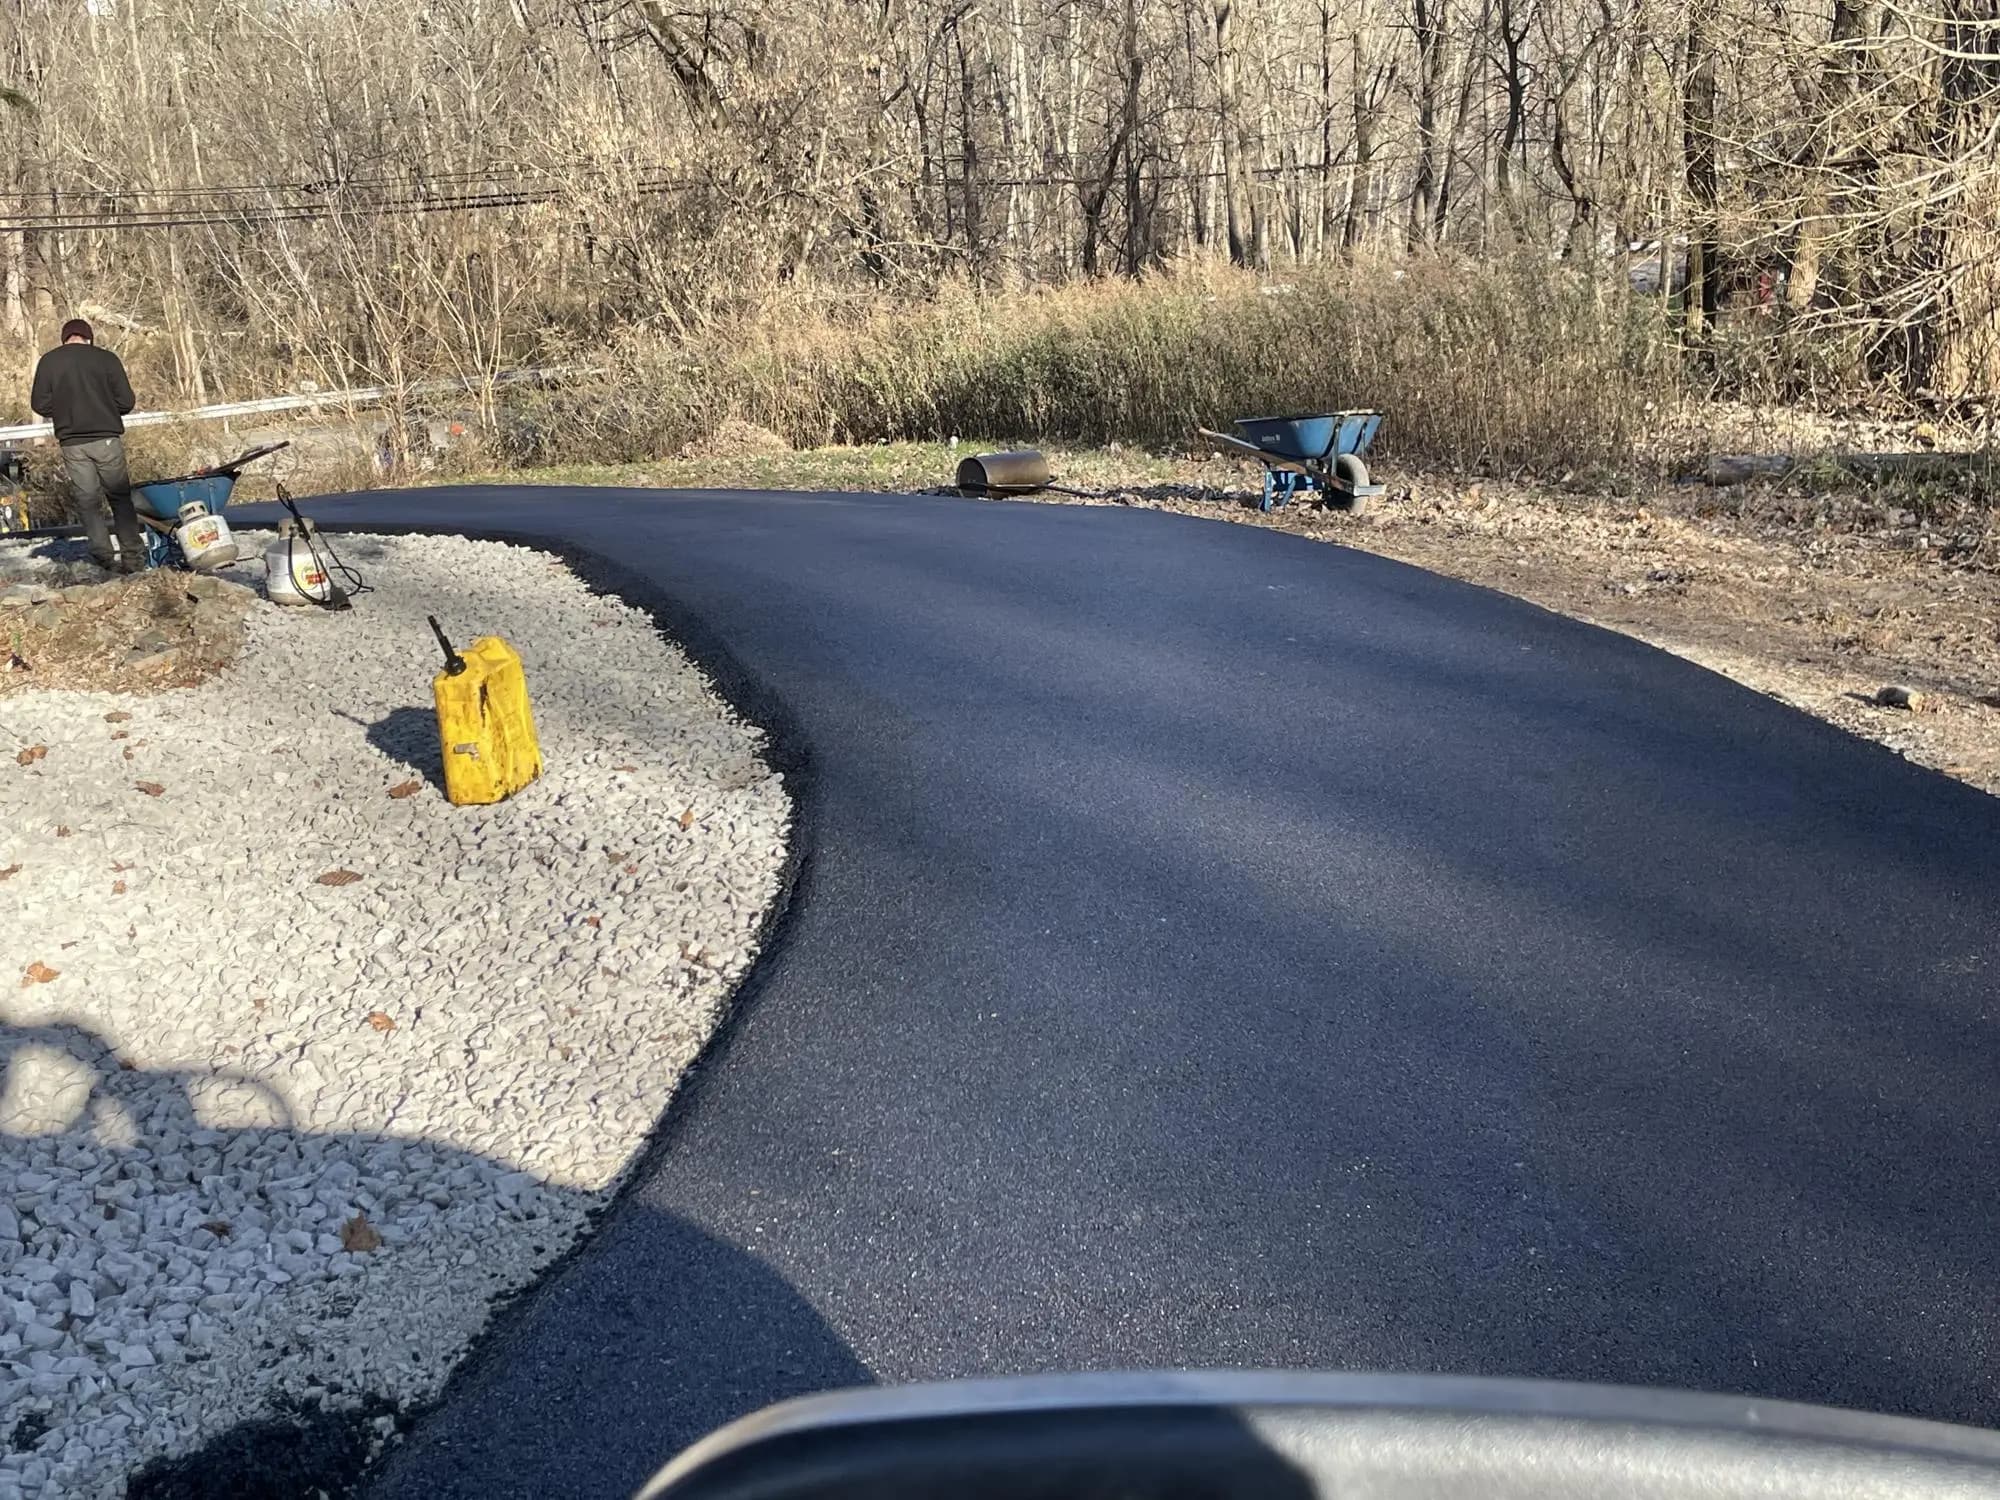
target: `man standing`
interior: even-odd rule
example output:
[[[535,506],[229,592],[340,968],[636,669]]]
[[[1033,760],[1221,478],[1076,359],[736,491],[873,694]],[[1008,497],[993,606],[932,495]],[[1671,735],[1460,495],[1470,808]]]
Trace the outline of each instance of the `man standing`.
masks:
[[[134,409],[135,398],[123,365],[113,352],[95,347],[91,324],[75,317],[62,325],[60,346],[44,354],[36,367],[31,392],[32,410],[52,420],[77,514],[88,536],[91,557],[101,566],[134,573],[142,568],[145,546],[133,502],[123,444],[123,416]],[[108,499],[119,550],[115,558],[105,510]]]

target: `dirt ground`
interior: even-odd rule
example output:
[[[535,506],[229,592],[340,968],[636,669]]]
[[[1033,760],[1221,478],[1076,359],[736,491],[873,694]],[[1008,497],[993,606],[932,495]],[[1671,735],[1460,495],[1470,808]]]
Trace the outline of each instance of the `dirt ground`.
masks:
[[[112,577],[86,563],[50,562],[28,544],[0,543],[0,698],[36,689],[150,693],[200,682],[234,661],[243,643],[245,615],[254,597],[250,588],[218,578],[162,569],[127,577]]]

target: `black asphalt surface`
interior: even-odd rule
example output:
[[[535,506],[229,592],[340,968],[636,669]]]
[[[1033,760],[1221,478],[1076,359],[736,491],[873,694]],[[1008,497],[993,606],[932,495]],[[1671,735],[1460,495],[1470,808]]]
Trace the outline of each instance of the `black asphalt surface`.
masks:
[[[864,1381],[1121,1366],[1266,1366],[1534,1375],[1748,1392],[2000,1426],[2000,803],[1647,647],[1379,558],[1266,531],[1153,513],[918,498],[495,489],[380,495],[314,506],[328,521],[527,533],[611,558],[802,763],[804,866],[791,910],[733,1022],[671,1114],[637,1184],[587,1249],[510,1316],[375,1485],[376,1496],[624,1496],[687,1440],[773,1398]]]

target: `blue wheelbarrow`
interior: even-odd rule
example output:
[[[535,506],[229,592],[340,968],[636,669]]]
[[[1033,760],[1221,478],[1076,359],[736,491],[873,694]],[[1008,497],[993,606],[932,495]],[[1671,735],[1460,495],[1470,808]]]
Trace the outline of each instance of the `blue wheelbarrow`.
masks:
[[[1260,510],[1267,512],[1303,494],[1320,493],[1331,504],[1344,509],[1383,493],[1385,486],[1372,483],[1363,457],[1381,426],[1382,413],[1373,411],[1352,411],[1299,416],[1238,419],[1234,424],[1240,436],[1199,429],[1201,436],[1229,452],[1261,461],[1265,471]]]
[[[132,485],[133,503],[144,532],[147,566],[198,569],[219,566],[236,558],[236,549],[220,513],[226,507],[241,471],[250,464],[290,445],[283,441],[250,449],[236,458],[190,475]]]

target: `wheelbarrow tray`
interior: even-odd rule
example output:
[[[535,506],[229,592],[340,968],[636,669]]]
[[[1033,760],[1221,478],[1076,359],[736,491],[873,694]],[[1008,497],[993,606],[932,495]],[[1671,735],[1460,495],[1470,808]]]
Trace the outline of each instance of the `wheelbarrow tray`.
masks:
[[[181,507],[191,502],[202,502],[211,513],[223,511],[243,469],[252,462],[289,446],[289,442],[282,441],[253,448],[226,462],[190,475],[132,485],[135,507],[143,518],[172,523],[177,521]]]
[[[1353,411],[1282,417],[1239,418],[1233,425],[1260,454],[1300,462],[1328,463],[1340,455],[1365,453],[1381,425],[1382,413],[1374,411]]]
[[[194,475],[133,485],[132,492],[136,508],[142,517],[171,523],[177,521],[181,507],[191,502],[201,502],[211,512],[221,512],[226,506],[238,476],[233,472]]]

